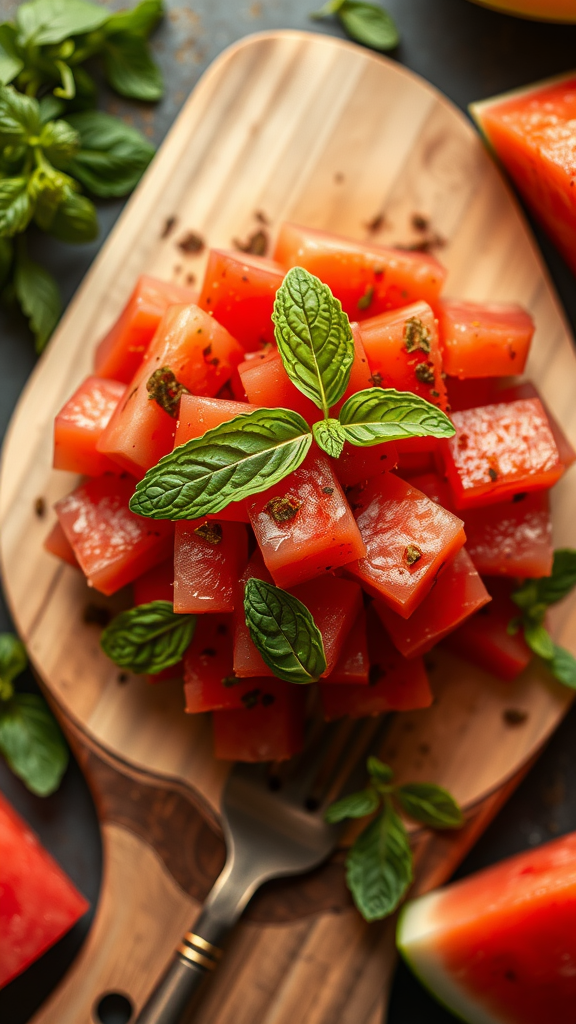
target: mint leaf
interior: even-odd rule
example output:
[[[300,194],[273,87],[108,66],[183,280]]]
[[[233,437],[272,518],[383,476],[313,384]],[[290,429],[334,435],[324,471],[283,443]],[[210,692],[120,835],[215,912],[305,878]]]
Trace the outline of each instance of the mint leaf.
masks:
[[[164,13],[164,8],[162,0],[142,0],[133,9],[116,12],[110,16],[105,26],[105,35],[111,35],[120,32],[128,32],[135,35],[148,36],[152,31]]]
[[[524,620],[524,637],[531,650],[545,660],[551,660],[554,656],[554,644],[548,632],[543,625]]]
[[[54,212],[49,224],[44,225],[44,230],[61,241],[75,244],[93,241],[98,235],[98,223],[95,205],[86,196],[80,195],[75,191],[68,189]]]
[[[26,669],[28,662],[26,650],[23,644],[15,634],[3,632],[0,636],[0,700],[7,700],[13,696],[13,680]]]
[[[157,674],[166,668],[179,662],[193,638],[196,621],[195,616],[174,613],[171,602],[158,600],[132,608],[117,615],[101,634],[101,645],[107,656],[119,666],[139,674]]]
[[[405,829],[401,820],[389,804],[382,813],[364,829],[350,850],[346,862],[346,878],[356,906],[367,922],[381,919],[393,913],[403,898],[412,880],[412,855]]]
[[[14,280],[14,286],[17,299],[25,315],[28,319],[36,340],[36,352],[42,352],[59,318],[61,310],[61,300],[57,284],[49,272],[20,252],[17,259]]]
[[[90,3],[85,0],[33,0],[22,5],[17,10],[16,20],[19,32],[18,43],[23,46],[31,43],[37,46],[60,43],[72,36],[91,32],[101,27],[111,15],[104,5]]]
[[[511,595],[514,602],[523,609],[528,609],[537,604],[548,606],[562,600],[576,585],[576,550],[570,549],[557,549],[554,553],[552,572],[550,576],[527,580]]]
[[[565,685],[576,690],[576,660],[572,654],[567,650],[557,645],[554,645],[554,652],[552,657],[549,662],[550,669],[555,678]]]
[[[117,118],[99,111],[87,111],[68,116],[67,121],[80,137],[81,143],[80,151],[73,156],[68,169],[91,194],[104,198],[124,196],[135,188],[154,155],[154,147],[135,129],[125,124]]]
[[[410,392],[400,392],[394,389],[384,389],[376,387],[355,393],[344,404],[338,417],[346,440],[357,446],[369,446],[392,440],[399,440],[407,437],[428,436],[443,438],[454,436],[455,430],[449,418],[435,406]]]
[[[39,135],[41,126],[40,121],[39,105],[35,99],[17,92],[12,86],[0,86],[0,147],[14,146],[27,143],[29,138]]]
[[[11,769],[34,794],[47,797],[57,789],[68,763],[68,750],[61,732],[43,699],[35,694],[22,693],[14,695],[6,705],[0,705],[0,750]]]
[[[45,123],[40,134],[40,143],[45,155],[52,165],[58,167],[65,166],[75,155],[80,147],[80,135],[66,120],[56,120]]]
[[[371,814],[378,809],[380,802],[380,797],[374,789],[369,788],[345,797],[333,803],[327,810],[324,815],[325,819],[328,823],[337,823],[347,818],[359,818]]]
[[[159,100],[163,94],[163,82],[160,70],[152,58],[147,44],[144,39],[126,32],[120,32],[106,39],[103,56],[105,72],[108,83],[120,94],[129,98],[152,102]]]
[[[16,28],[10,23],[7,22],[0,25],[0,84],[5,85],[12,81],[22,70],[25,66],[24,62],[16,45]]]
[[[393,19],[383,8],[378,5],[358,0],[346,0],[337,6],[337,16],[347,34],[355,41],[378,51],[382,52],[391,50],[398,46],[400,39],[398,31]]]
[[[411,783],[397,787],[394,792],[394,796],[406,814],[418,821],[435,828],[457,828],[462,826],[464,822],[463,816],[460,808],[450,793],[441,787],[430,783]]]
[[[138,484],[129,506],[135,514],[160,519],[193,519],[222,510],[230,502],[264,491],[293,471],[303,462],[312,442],[312,434],[304,418],[288,409],[259,409],[250,413],[242,414],[175,449],[150,469]]]
[[[347,315],[343,312],[341,304],[332,294],[328,286],[302,268],[296,267],[288,271],[276,295],[273,314],[275,336],[285,369],[294,385],[321,409],[327,418],[331,406],[338,402],[346,390],[354,357],[353,337]]]
[[[329,418],[317,422],[313,424],[313,434],[316,441],[320,448],[332,457],[337,458],[341,455],[345,441],[345,437],[340,427],[339,421],[333,418]]]
[[[369,756],[367,760],[367,770],[369,774],[375,782],[388,783],[392,780],[394,774],[392,769],[375,756]]]
[[[281,589],[261,580],[252,578],[247,581],[244,600],[245,618],[252,640],[266,663],[280,679],[299,684],[306,684],[316,681],[327,668],[322,637],[309,610],[298,599]]]

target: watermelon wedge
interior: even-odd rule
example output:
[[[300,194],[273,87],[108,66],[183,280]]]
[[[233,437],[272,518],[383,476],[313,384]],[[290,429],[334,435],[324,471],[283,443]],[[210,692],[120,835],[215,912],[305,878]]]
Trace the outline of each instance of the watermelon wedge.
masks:
[[[469,105],[470,112],[489,145],[493,149],[527,203],[563,255],[572,270],[576,273],[576,140],[573,128],[576,115],[576,73],[567,74]]]
[[[576,1024],[576,832],[564,837],[518,855],[453,884],[408,902],[400,915],[397,933],[398,948],[414,972],[438,1000],[469,1024]]]

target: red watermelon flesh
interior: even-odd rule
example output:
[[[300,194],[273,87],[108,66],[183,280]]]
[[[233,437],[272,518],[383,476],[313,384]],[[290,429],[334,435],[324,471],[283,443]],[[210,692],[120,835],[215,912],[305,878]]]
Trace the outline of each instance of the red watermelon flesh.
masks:
[[[410,966],[436,997],[469,1024],[576,1024],[576,832],[522,853],[442,889],[408,902],[401,913],[397,934],[398,947]]]
[[[89,904],[75,888],[64,872],[41,845],[37,838],[0,793],[0,988],[18,975],[69,930],[88,908]]]
[[[480,129],[510,175],[522,195],[564,256],[572,270],[576,273],[576,136],[573,127],[576,116],[576,75],[572,73],[561,78],[543,82],[471,105],[470,110]]]

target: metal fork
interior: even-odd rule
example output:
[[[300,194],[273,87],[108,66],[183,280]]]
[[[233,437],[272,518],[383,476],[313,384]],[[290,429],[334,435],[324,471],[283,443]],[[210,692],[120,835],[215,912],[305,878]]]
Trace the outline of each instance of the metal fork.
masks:
[[[304,753],[275,769],[268,764],[237,764],[231,772],[222,798],[222,821],[227,851],[226,863],[214,885],[192,930],[186,933],[168,968],[137,1018],[136,1024],[179,1024],[194,994],[204,980],[216,967],[223,954],[221,943],[240,916],[256,890],[269,879],[307,872],[320,864],[334,849],[344,826],[328,825],[324,820],[324,809],[338,796],[361,786],[365,777],[365,755],[374,748],[382,719],[371,719],[356,723],[346,720],[327,727],[313,726]]]

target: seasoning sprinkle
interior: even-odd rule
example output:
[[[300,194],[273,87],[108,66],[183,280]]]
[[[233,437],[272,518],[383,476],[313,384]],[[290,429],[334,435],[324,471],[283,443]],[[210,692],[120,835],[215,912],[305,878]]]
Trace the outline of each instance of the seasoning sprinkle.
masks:
[[[146,386],[150,400],[156,401],[159,406],[173,418],[177,417],[181,397],[184,392],[188,393],[188,389],[178,381],[170,367],[166,366],[154,371],[147,381]]]
[[[275,497],[269,500],[265,506],[265,510],[275,522],[280,523],[287,522],[295,518],[303,503],[290,495],[283,497]]]
[[[406,546],[404,553],[404,558],[409,567],[419,561],[422,556],[422,551],[418,545],[411,543]]]
[[[420,382],[429,385],[435,384],[435,376],[433,367],[426,363],[419,363],[415,369],[415,376]]]
[[[207,522],[202,524],[194,530],[194,533],[200,537],[205,541],[212,546],[216,546],[221,543],[223,536],[222,528],[219,523]]]
[[[429,331],[423,323],[418,317],[411,317],[405,322],[404,333],[405,349],[410,353],[419,350],[429,355],[431,348]]]

